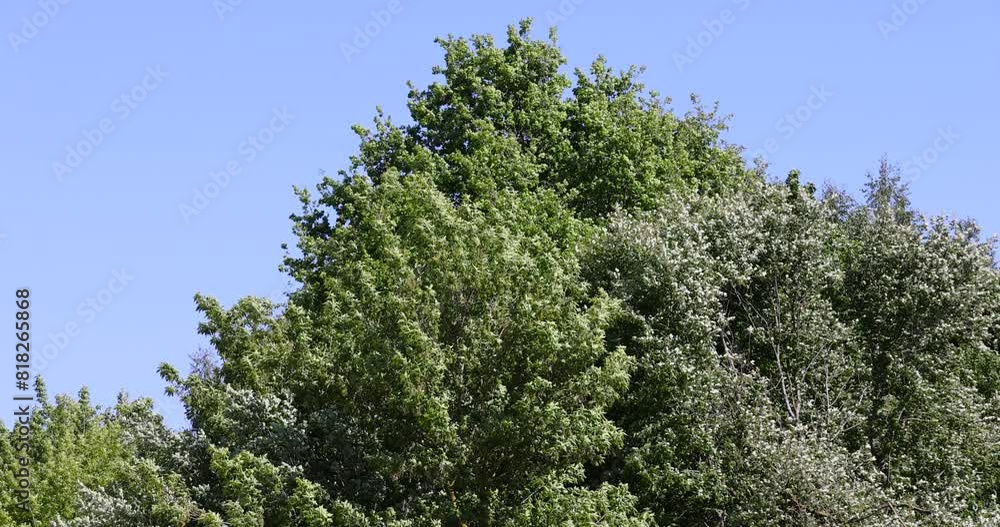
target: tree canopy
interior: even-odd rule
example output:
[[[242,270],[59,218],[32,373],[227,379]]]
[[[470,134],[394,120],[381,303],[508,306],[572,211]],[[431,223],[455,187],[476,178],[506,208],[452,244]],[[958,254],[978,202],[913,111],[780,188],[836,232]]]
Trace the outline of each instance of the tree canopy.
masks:
[[[898,170],[884,160],[860,199],[802,182],[798,171],[774,180],[761,162],[748,167],[740,147],[725,142],[726,118],[692,96],[693,110],[677,116],[666,99],[642,86],[639,67],[615,72],[602,57],[569,76],[555,37],[534,39],[527,21],[510,28],[502,46],[489,36],[438,39],[444,55],[435,84],[410,88],[408,124],[396,124],[379,109],[371,128],[355,126],[361,145],[342,172],[298,193],[303,208],[291,217],[297,244],[286,247],[282,267],[295,285],[283,303],[248,296],[228,308],[207,295],[194,298],[211,348],[183,375],[172,365],[160,366],[169,394],[184,403],[189,427],[169,429],[148,401],[121,396],[113,408],[94,407],[87,392],[51,399],[39,381],[30,444],[35,476],[29,516],[8,492],[0,496],[0,525],[73,527],[236,527],[847,526],[992,526],[1000,524],[1000,284],[992,240],[984,240],[974,221],[925,216],[912,206]],[[0,477],[14,489],[15,435],[0,434]]]

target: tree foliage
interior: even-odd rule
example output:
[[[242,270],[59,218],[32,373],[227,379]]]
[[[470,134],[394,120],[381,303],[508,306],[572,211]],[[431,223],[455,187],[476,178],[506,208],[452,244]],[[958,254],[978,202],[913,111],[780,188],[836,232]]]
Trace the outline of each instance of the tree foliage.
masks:
[[[198,294],[199,331],[212,344],[185,375],[166,363],[159,372],[186,410],[189,427],[170,430],[148,401],[121,397],[111,409],[92,406],[87,391],[51,401],[40,382],[30,444],[36,472],[29,517],[8,492],[0,497],[0,524],[58,526],[294,527],[789,526],[988,526],[1000,523],[1000,280],[992,243],[972,221],[926,217],[912,207],[896,170],[884,161],[859,202],[832,188],[820,192],[794,171],[783,181],[767,181],[765,165],[745,166],[740,149],[723,141],[726,120],[694,99],[694,110],[678,117],[664,98],[643,88],[638,67],[615,72],[603,58],[569,76],[555,39],[535,40],[527,21],[509,30],[505,47],[486,36],[440,39],[445,63],[434,70],[441,80],[409,92],[410,123],[398,126],[379,110],[372,129],[356,127],[361,146],[344,171],[299,194],[303,209],[291,217],[297,242],[281,264],[296,286],[281,305],[250,296],[228,307]],[[0,477],[13,489],[16,464],[14,434],[0,434]]]

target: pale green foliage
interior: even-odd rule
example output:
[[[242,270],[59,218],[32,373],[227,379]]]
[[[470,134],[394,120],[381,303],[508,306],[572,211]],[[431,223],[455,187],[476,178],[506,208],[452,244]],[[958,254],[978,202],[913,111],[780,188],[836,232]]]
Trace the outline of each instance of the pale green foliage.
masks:
[[[653,214],[615,217],[587,260],[592,283],[623,299],[629,312],[609,332],[639,358],[640,367],[625,403],[616,412],[630,439],[618,472],[636,488],[663,525],[716,524],[737,521],[753,525],[822,524],[823,518],[847,518],[869,506],[877,493],[875,470],[858,469],[858,457],[838,445],[836,440],[859,421],[857,404],[833,399],[829,393],[856,396],[857,374],[847,330],[838,323],[823,291],[837,284],[831,225],[821,205],[791,180],[788,186],[752,185],[737,193],[687,200],[669,199]],[[785,464],[796,457],[809,466]]]
[[[30,449],[32,464],[32,491],[30,507],[34,520],[43,525],[50,524],[69,527],[112,526],[182,527],[198,515],[198,510],[191,498],[182,477],[162,468],[152,459],[158,455],[157,442],[153,440],[159,421],[151,412],[151,401],[130,402],[123,395],[114,408],[104,410],[91,406],[87,389],[81,390],[77,400],[62,396],[56,398],[55,405],[48,400],[43,383],[39,380],[35,396],[43,403],[33,416]],[[11,502],[0,502],[4,505],[5,525],[29,525],[31,518]],[[0,443],[0,465],[5,475],[13,473],[13,455],[7,435]],[[172,434],[162,428],[164,438]]]
[[[995,379],[983,366],[995,363],[996,274],[990,244],[980,243],[970,224],[938,220],[926,225],[902,205],[889,216],[879,201],[884,195],[901,204],[906,191],[884,173],[873,179],[870,205],[837,209],[833,199],[817,200],[794,172],[784,185],[750,184],[738,191],[691,199],[669,198],[653,213],[616,215],[584,261],[591,284],[624,301],[626,310],[607,330],[612,344],[624,344],[640,365],[625,400],[612,413],[628,435],[620,460],[601,469],[628,482],[663,525],[707,524],[800,525],[884,524],[902,513],[910,524],[943,525],[971,521],[995,510],[999,464]],[[901,373],[886,373],[874,349],[902,349],[891,365]],[[922,294],[898,291],[907,285],[884,285],[897,271],[901,283],[923,288]],[[907,320],[885,314],[894,301],[907,306]],[[871,243],[869,236],[889,236],[896,232],[911,234]],[[890,247],[895,260],[873,260]],[[904,343],[900,331],[910,331],[914,344]],[[903,258],[921,258],[908,267]],[[861,269],[861,254],[871,262]]]
[[[855,321],[871,372],[871,407],[868,419],[868,435],[879,466],[896,488],[910,492],[938,494],[934,500],[957,505],[995,502],[1000,464],[1000,431],[996,418],[996,393],[982,367],[996,362],[997,348],[990,347],[998,308],[992,243],[979,242],[978,228],[968,222],[937,218],[926,220],[911,210],[891,167],[886,164],[873,180],[869,206],[853,214],[847,226],[852,243],[845,255],[844,313]]]

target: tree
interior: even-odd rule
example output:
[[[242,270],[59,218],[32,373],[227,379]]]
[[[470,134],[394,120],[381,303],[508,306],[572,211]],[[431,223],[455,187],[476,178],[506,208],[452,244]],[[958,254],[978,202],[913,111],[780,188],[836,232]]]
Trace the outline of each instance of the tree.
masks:
[[[996,395],[981,367],[996,363],[997,352],[991,346],[996,305],[996,273],[992,242],[979,242],[979,228],[968,222],[937,218],[927,220],[911,209],[896,169],[883,162],[880,172],[869,182],[868,205],[854,212],[848,224],[852,243],[845,255],[844,316],[854,320],[871,372],[872,395],[867,432],[877,464],[893,488],[938,496],[927,500],[995,506],[997,491],[996,476],[1000,461],[1000,430],[994,417]]]
[[[737,148],[722,141],[721,134],[727,129],[726,118],[706,108],[693,95],[694,110],[680,119],[669,110],[670,100],[648,91],[638,79],[640,68],[615,72],[599,57],[588,71],[575,70],[575,84],[559,70],[567,62],[557,47],[554,30],[548,42],[530,38],[530,19],[508,29],[506,48],[498,48],[491,36],[438,39],[445,55],[445,64],[433,70],[445,80],[421,90],[411,85],[408,101],[413,125],[396,126],[379,111],[374,130],[356,127],[362,146],[349,169],[379,183],[386,172],[394,168],[404,175],[422,171],[432,176],[436,187],[457,201],[485,197],[500,189],[524,190],[547,189],[555,191],[580,217],[601,218],[618,207],[652,209],[668,191],[708,191],[735,186],[751,178]]]
[[[282,304],[248,296],[227,307],[207,295],[194,298],[211,348],[195,356],[189,374],[161,365],[168,394],[182,401],[191,426],[171,431],[148,400],[132,401],[123,393],[113,408],[94,407],[87,391],[50,400],[41,381],[35,388],[40,407],[30,421],[36,478],[30,518],[9,494],[0,497],[0,524],[66,527],[534,527],[558,525],[644,526],[996,526],[1000,520],[1000,283],[994,248],[972,221],[925,217],[913,208],[896,170],[886,162],[870,180],[863,203],[831,188],[821,194],[795,170],[783,181],[768,182],[766,165],[745,166],[740,149],[723,141],[726,119],[698,103],[682,118],[639,82],[641,68],[614,72],[602,58],[569,77],[555,39],[534,40],[528,22],[509,29],[505,48],[487,36],[439,39],[445,55],[439,82],[409,91],[410,124],[396,125],[379,110],[373,130],[357,127],[361,145],[346,170],[320,181],[315,192],[297,190],[303,209],[291,217],[297,244],[287,250],[282,266],[295,285]],[[15,435],[0,433],[0,481],[14,487]]]
[[[272,454],[271,460],[305,468],[306,477],[322,486],[332,499],[345,501],[360,509],[405,519],[434,518],[458,524],[534,525],[521,511],[536,506],[538,518],[624,507],[614,513],[639,526],[645,520],[629,511],[630,497],[620,489],[569,489],[580,481],[584,463],[600,461],[609,448],[622,442],[622,434],[603,414],[627,385],[631,364],[621,350],[604,350],[603,327],[614,308],[606,298],[586,296],[578,278],[572,251],[563,247],[586,232],[586,227],[567,213],[553,196],[499,191],[490,205],[464,204],[457,207],[425,177],[417,174],[404,178],[384,176],[378,186],[360,177],[341,182],[326,181],[316,204],[302,192],[308,219],[331,227],[323,233],[299,223],[301,258],[288,258],[290,273],[303,284],[279,319],[268,318],[267,305],[248,300],[228,312],[207,298],[200,304],[208,319],[201,331],[210,335],[223,363],[214,387],[199,376],[180,384],[196,425],[210,442]],[[307,448],[296,451],[271,449],[246,436],[240,420],[226,417],[254,398],[275,401],[268,414],[287,421],[268,435],[273,439],[292,438],[281,431],[295,428]],[[318,206],[337,211],[336,219],[318,220]]]

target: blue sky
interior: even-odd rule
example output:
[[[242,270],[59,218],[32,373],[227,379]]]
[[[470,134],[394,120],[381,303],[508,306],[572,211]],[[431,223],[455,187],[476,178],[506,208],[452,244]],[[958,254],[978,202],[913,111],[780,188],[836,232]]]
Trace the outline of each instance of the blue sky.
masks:
[[[682,112],[691,91],[734,115],[728,140],[766,154],[777,177],[796,167],[813,182],[832,181],[856,192],[882,154],[905,166],[915,201],[924,211],[978,218],[988,233],[1000,233],[1000,213],[994,205],[999,187],[996,122],[1000,114],[1000,6],[990,0],[864,0],[789,2],[750,0],[642,2],[590,0],[420,3],[410,0],[340,2],[239,0],[176,0],[169,2],[17,0],[0,5],[0,72],[0,114],[7,125],[0,127],[0,258],[1,262],[0,319],[14,320],[13,290],[25,286],[32,288],[32,331],[36,356],[47,346],[52,359],[35,359],[52,392],[72,392],[87,384],[98,401],[109,403],[120,389],[154,398],[175,425],[181,421],[177,406],[164,398],[155,367],[164,360],[184,368],[190,354],[206,344],[195,332],[194,292],[214,295],[228,305],[243,295],[280,296],[288,281],[278,270],[282,242],[293,242],[287,215],[298,210],[291,186],[313,186],[321,169],[337,172],[357,146],[349,125],[370,122],[376,105],[405,121],[406,80],[425,86],[442,55],[432,39],[444,34],[503,33],[506,25],[528,16],[536,19],[541,37],[550,21],[559,25],[560,44],[573,67],[585,67],[600,53],[614,66],[646,65],[646,85],[674,98]],[[14,379],[0,383],[2,402],[11,400]]]

